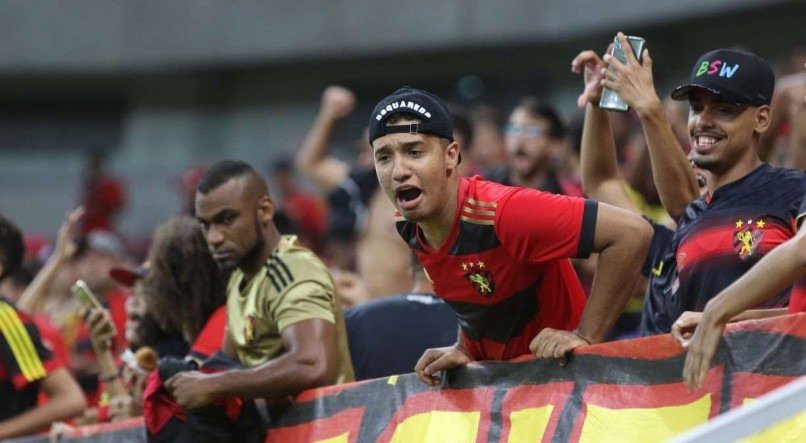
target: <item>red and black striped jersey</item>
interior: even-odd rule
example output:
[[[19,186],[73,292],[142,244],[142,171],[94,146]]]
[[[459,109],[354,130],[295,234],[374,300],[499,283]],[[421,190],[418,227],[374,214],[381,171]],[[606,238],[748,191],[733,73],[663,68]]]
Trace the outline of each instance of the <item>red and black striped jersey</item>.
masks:
[[[445,242],[437,249],[430,247],[424,239],[417,225],[397,215],[397,230],[414,251],[433,283],[435,292],[451,306],[458,316],[466,349],[474,360],[505,360],[529,353],[529,342],[545,327],[570,331],[577,326],[587,299],[569,258],[588,256],[592,246],[598,205],[595,201],[552,194],[530,189],[505,186],[475,177],[460,179],[458,205],[451,231]]]
[[[0,422],[20,414],[36,406],[39,389],[39,382],[51,372],[59,368],[61,364],[43,344],[38,329],[27,315],[16,310],[12,304],[0,297],[0,400]]]
[[[795,232],[795,222],[800,204],[806,191],[806,177],[802,171],[773,167],[767,164],[763,164],[747,175],[716,190],[713,195],[706,195],[692,202],[681,219],[673,240],[679,280],[679,287],[684,301],[684,310],[702,311],[708,301],[741,276],[770,251],[793,236]],[[787,307],[791,287],[761,304],[759,308]]]

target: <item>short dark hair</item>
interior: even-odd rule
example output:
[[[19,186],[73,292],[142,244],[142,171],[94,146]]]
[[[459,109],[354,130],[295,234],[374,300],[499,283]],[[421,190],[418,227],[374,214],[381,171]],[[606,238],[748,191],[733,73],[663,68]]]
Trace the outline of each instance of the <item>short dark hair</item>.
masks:
[[[269,170],[274,173],[294,172],[294,163],[289,156],[283,156],[271,163]]]
[[[18,227],[0,213],[0,261],[3,267],[0,277],[0,282],[7,276],[17,271],[21,266],[23,260],[25,248],[22,234]]]
[[[27,287],[33,280],[37,272],[38,267],[34,264],[25,262],[13,273],[8,275],[7,277],[12,284],[17,287]]]
[[[245,176],[249,174],[257,174],[253,167],[244,161],[238,160],[225,159],[217,162],[208,169],[199,182],[196,190],[202,194],[206,194],[216,189],[231,179]]]
[[[524,97],[518,104],[517,108],[522,108],[526,110],[534,116],[546,120],[549,126],[547,136],[554,138],[561,138],[565,136],[566,132],[565,126],[557,111],[553,106],[543,103],[539,100],[533,97]]]

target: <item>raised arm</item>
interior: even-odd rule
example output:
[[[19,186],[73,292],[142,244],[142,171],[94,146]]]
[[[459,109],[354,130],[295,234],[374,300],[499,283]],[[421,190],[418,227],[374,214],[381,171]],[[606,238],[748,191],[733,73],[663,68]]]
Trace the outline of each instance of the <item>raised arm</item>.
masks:
[[[74,240],[79,222],[84,213],[84,208],[81,206],[69,213],[59,230],[54,251],[46,263],[23,293],[16,304],[19,310],[29,314],[36,314],[43,306],[54,280],[66,262],[72,258],[78,248]]]
[[[694,173],[682,149],[676,139],[654,86],[652,70],[653,63],[646,48],[643,53],[643,63],[638,62],[626,38],[622,33],[617,33],[628,61],[624,64],[610,54],[604,55],[604,61],[615,69],[615,73],[605,69],[602,85],[617,92],[636,112],[640,119],[643,127],[651,160],[654,178],[662,204],[673,219],[678,221],[688,204],[699,196],[699,191]]]
[[[93,308],[86,315],[86,322],[89,329],[91,342],[97,358],[100,377],[104,378],[107,390],[111,398],[116,396],[125,394],[126,390],[122,382],[118,376],[118,368],[111,350],[112,344],[117,332],[108,310]]]
[[[338,122],[351,113],[355,106],[355,98],[352,92],[345,88],[338,86],[329,86],[323,93],[319,113],[308,133],[295,159],[296,167],[304,174],[316,183],[323,191],[327,192],[339,186],[346,178],[349,172],[349,166],[329,154],[332,136]]]
[[[572,71],[584,74],[585,88],[578,101],[578,105],[586,109],[582,135],[580,160],[583,190],[589,197],[611,205],[623,208],[635,213],[641,213],[624,189],[624,184],[618,173],[615,143],[607,112],[597,107],[602,89],[601,82],[604,63],[592,50],[581,52],[572,62]]]
[[[772,97],[770,124],[767,130],[761,135],[757,146],[760,160],[769,162],[776,140],[780,135],[779,131],[783,122],[788,121],[793,128],[790,132],[790,138],[792,146],[792,152],[793,168],[806,169],[802,155],[802,148],[799,153],[797,148],[804,146],[798,142],[803,142],[801,130],[800,138],[796,127],[798,118],[798,108],[804,109],[804,89],[806,89],[806,72],[799,72],[794,74],[788,75],[776,80],[776,86]]]
[[[787,77],[781,81],[780,107],[784,107],[790,127],[790,141],[791,167],[798,169],[806,169],[806,72],[803,72]],[[771,137],[778,132],[771,127],[761,135]],[[775,97],[773,100],[773,119],[775,118],[776,106]]]

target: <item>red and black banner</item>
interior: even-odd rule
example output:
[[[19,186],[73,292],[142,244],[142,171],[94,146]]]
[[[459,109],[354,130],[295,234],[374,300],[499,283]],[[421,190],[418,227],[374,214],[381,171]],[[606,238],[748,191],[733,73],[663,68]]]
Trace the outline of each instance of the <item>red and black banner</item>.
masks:
[[[441,387],[429,388],[411,374],[302,392],[291,404],[272,407],[267,442],[284,442],[473,442],[660,441],[705,422],[719,414],[735,408],[806,374],[806,313],[766,320],[739,323],[728,327],[702,390],[688,392],[681,379],[685,351],[668,335],[591,346],[577,350],[563,369],[553,361],[526,360],[475,364],[447,373]],[[59,442],[144,442],[145,430],[141,419],[64,430]],[[757,442],[806,441],[806,411],[749,439]],[[26,443],[47,443],[50,438],[39,435],[17,440]]]
[[[544,441],[659,441],[701,424],[721,413],[737,407],[806,373],[806,313],[767,320],[746,322],[729,326],[716,354],[704,387],[690,393],[682,382],[684,351],[669,335],[615,342],[578,349],[564,368],[553,361],[528,359],[474,364],[448,372],[439,388],[429,388],[411,374],[303,392],[292,404],[273,407],[267,442],[469,441],[474,442]],[[806,433],[806,418],[802,413],[796,427]]]

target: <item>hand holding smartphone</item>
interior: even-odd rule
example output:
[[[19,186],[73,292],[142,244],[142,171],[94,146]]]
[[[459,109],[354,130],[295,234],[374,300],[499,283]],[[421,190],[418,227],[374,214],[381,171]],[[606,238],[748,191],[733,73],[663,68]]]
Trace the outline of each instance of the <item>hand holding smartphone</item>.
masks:
[[[83,280],[79,279],[71,288],[71,292],[73,295],[85,308],[90,309],[94,308],[99,309],[104,309],[103,306],[92,292],[88,286]]]
[[[628,104],[614,91],[605,87],[602,92],[599,107],[603,109],[621,112],[628,112],[630,108]],[[626,36],[626,37],[639,64],[642,60],[642,55],[645,44],[645,39],[634,36]],[[628,62],[622,45],[617,36],[614,39],[613,47],[610,54],[624,64]],[[614,68],[611,66],[607,69],[613,72]]]
[[[79,279],[71,288],[71,292],[81,305],[84,311],[85,321],[90,331],[90,338],[94,347],[96,352],[107,351],[112,349],[114,337],[117,333],[116,328],[107,311],[83,280]],[[113,372],[112,368],[113,364],[104,372],[109,373]]]

